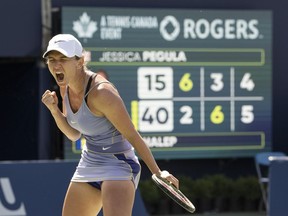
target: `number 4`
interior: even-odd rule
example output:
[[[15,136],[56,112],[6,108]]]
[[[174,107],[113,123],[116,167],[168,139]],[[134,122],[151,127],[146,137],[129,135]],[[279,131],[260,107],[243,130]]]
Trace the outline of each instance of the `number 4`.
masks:
[[[255,85],[254,81],[251,78],[251,74],[249,73],[245,73],[242,79],[240,84],[240,88],[245,89],[249,90],[247,91],[252,91],[254,89]]]

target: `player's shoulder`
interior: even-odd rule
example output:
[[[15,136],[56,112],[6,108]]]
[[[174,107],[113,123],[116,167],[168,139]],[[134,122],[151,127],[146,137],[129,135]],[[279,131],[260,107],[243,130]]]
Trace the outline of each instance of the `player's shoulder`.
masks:
[[[115,92],[117,95],[118,93],[116,89],[112,83],[106,80],[94,80],[96,81],[92,84],[95,85],[91,88],[93,88],[91,92],[93,95],[94,96],[98,98],[109,99],[111,97],[115,96]]]

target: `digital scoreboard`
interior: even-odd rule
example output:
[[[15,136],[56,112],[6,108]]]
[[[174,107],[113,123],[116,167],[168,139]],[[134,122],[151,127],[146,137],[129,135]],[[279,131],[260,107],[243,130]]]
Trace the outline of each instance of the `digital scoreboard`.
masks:
[[[86,51],[85,57],[91,70],[96,71],[101,68],[108,72],[110,81],[117,87],[131,116],[132,121],[139,132],[143,137],[157,159],[225,157],[249,157],[260,151],[271,151],[272,111],[272,13],[268,11],[208,10],[189,10],[118,8],[91,8],[63,7],[62,12],[62,32],[75,35],[82,43]],[[72,143],[65,139],[65,158],[78,157],[86,140],[82,139]]]

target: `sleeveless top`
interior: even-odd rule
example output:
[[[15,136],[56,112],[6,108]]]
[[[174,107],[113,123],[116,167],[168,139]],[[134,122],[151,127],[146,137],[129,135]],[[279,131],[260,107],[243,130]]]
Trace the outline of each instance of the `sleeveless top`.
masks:
[[[98,83],[90,88],[91,82],[95,76],[91,76],[89,79],[84,97],[81,105],[77,112],[73,112],[70,105],[68,91],[68,86],[66,89],[64,97],[64,101],[66,109],[66,118],[69,125],[80,132],[84,136],[86,140],[86,147],[88,151],[100,153],[118,153],[128,151],[133,149],[132,145],[127,141],[106,117],[97,116],[91,112],[87,104],[86,100],[89,93],[93,88],[104,82]],[[111,82],[105,81],[106,84]]]

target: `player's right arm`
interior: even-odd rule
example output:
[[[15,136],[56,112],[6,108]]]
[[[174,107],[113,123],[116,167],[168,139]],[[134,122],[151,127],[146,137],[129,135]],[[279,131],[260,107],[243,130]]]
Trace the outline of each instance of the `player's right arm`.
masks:
[[[71,127],[68,123],[66,119],[66,117],[60,110],[58,106],[58,98],[55,91],[46,90],[42,96],[42,101],[50,111],[58,127],[67,137],[69,139],[73,141],[74,141],[78,140],[81,136],[81,133],[75,129]]]

